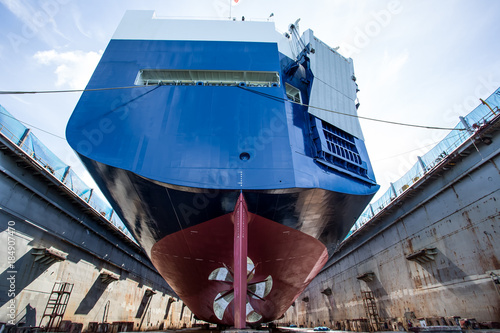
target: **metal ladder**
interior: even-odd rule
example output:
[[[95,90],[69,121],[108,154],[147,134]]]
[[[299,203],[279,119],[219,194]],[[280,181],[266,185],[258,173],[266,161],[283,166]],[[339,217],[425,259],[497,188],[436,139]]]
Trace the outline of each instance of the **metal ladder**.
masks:
[[[374,331],[378,331],[380,330],[379,323],[379,315],[376,306],[375,299],[372,292],[370,291],[361,291],[362,294],[365,308],[368,319],[371,325],[371,330]]]
[[[52,291],[49,297],[44,313],[40,322],[40,327],[47,316],[49,318],[46,327],[46,331],[54,330],[58,328],[61,322],[67,307],[71,293],[73,288],[73,284],[64,282],[56,282],[53,287]]]

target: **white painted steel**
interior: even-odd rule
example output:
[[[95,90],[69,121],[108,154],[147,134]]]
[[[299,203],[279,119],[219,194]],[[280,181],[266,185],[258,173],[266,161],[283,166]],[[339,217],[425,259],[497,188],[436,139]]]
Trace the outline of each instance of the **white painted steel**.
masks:
[[[357,85],[354,80],[354,71],[352,59],[347,59],[315,37],[312,30],[307,30],[302,37],[306,45],[310,43],[315,52],[308,55],[311,62],[311,67],[314,77],[309,105],[323,109],[336,111],[356,116],[357,112],[355,105]],[[309,108],[309,112],[319,118],[324,120],[349,133],[360,139],[364,139],[358,118],[339,114],[333,112]]]

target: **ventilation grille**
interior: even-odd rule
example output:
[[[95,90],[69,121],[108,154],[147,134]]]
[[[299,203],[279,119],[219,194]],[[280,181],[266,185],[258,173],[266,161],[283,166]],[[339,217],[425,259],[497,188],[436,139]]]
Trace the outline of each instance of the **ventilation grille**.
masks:
[[[321,121],[322,129],[326,144],[321,145],[320,157],[328,163],[356,174],[363,177],[367,177],[367,170],[366,163],[362,161],[361,157],[356,146],[354,136],[334,126],[323,121]],[[326,145],[327,150],[323,150]]]

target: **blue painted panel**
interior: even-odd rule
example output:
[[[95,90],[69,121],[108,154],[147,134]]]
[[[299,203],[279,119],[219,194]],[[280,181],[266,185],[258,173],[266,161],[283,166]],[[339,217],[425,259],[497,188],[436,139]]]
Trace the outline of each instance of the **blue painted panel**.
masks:
[[[67,137],[70,145],[82,155],[103,164],[133,172],[149,179],[169,184],[199,188],[244,189],[310,188],[317,187],[339,192],[366,195],[375,193],[376,187],[324,169],[314,161],[314,153],[310,135],[311,126],[306,108],[286,101],[284,80],[289,80],[302,89],[304,102],[308,101],[309,87],[303,84],[300,76],[289,77],[281,72],[281,67],[291,63],[278,51],[275,43],[111,40],[87,88],[132,86],[140,69],[174,69],[268,71],[278,71],[282,78],[282,87],[241,89],[236,87],[194,86],[150,86],[128,89],[100,91],[88,91],[83,94],[68,124]],[[308,82],[313,80],[306,61],[299,72]],[[239,157],[244,151],[250,155],[249,161],[242,161]],[[364,147],[363,142],[358,139],[360,146]]]
[[[234,189],[250,184],[247,188],[293,187],[294,183],[291,153],[285,119],[284,103],[260,96],[236,87],[192,86],[150,86],[141,88],[84,93],[71,118],[67,130],[68,141],[81,154],[102,163],[131,171],[151,179],[173,184],[207,188],[218,187]],[[110,43],[87,88],[129,86],[133,84],[140,69],[150,68],[177,69],[214,69],[221,70],[280,71],[277,44],[265,43],[155,41],[130,41],[118,40]],[[271,88],[251,88],[284,99],[284,91],[281,87]],[[241,161],[239,155],[247,151],[251,156],[248,161]]]

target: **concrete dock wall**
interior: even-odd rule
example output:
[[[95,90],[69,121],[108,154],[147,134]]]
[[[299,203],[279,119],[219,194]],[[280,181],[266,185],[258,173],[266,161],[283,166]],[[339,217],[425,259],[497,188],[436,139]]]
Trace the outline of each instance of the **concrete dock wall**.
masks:
[[[500,273],[500,138],[498,124],[487,132],[488,141],[477,137],[473,143],[469,141],[418,182],[402,196],[395,199],[368,224],[364,226],[343,243],[321,272],[287,312],[281,323],[291,323],[307,327],[322,326],[355,330],[364,330],[377,324],[379,329],[408,329],[408,321],[413,325],[448,325],[458,322],[456,317],[474,319],[478,322],[500,321],[500,297],[497,277]],[[365,300],[373,295],[373,301]]]
[[[191,326],[195,321],[191,313],[176,296],[152,265],[141,249],[82,200],[50,175],[50,171],[39,166],[8,140],[1,136],[0,145],[0,249],[0,322],[22,326],[46,326],[50,317],[42,318],[55,283],[65,282],[73,285],[62,320],[81,323],[80,330],[97,330],[100,323],[110,330],[113,323],[121,322],[121,329],[148,330],[167,328],[179,328],[184,325]]]

